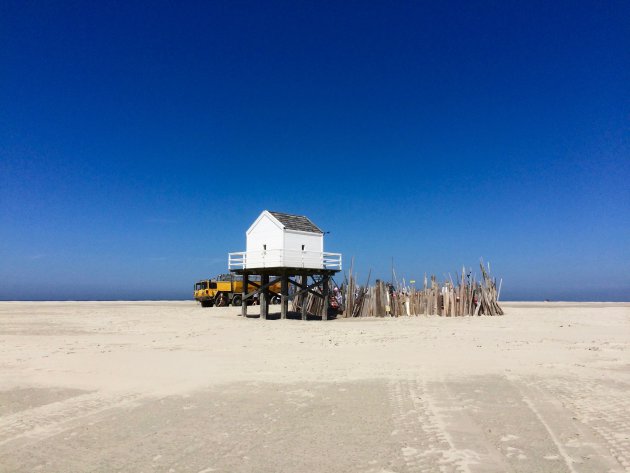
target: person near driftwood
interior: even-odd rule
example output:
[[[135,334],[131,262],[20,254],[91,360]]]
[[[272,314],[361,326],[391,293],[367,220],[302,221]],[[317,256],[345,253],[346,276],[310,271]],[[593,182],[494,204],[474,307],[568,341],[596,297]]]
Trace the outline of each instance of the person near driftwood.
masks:
[[[343,297],[341,291],[339,291],[339,288],[335,286],[333,290],[333,296],[335,300],[340,311],[344,310],[343,309]]]

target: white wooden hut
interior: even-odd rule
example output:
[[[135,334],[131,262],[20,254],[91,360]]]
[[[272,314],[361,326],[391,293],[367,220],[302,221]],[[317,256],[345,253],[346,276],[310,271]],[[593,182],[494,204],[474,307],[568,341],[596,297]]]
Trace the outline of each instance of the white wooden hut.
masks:
[[[229,253],[229,269],[285,268],[333,269],[341,271],[341,253],[324,253],[324,233],[308,217],[264,210],[248,229],[246,233],[246,252]]]

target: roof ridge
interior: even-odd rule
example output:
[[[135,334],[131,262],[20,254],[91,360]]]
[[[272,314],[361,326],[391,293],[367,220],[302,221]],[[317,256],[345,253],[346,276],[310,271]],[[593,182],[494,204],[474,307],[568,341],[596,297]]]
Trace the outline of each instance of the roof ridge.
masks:
[[[282,224],[285,229],[309,232],[312,233],[319,233],[323,234],[323,231],[308,217],[304,215],[291,214],[283,212],[273,211],[267,211]]]
[[[271,210],[267,212],[274,213],[282,214],[285,215],[298,216],[308,218],[308,217],[304,215],[291,213],[276,211],[271,211]]]

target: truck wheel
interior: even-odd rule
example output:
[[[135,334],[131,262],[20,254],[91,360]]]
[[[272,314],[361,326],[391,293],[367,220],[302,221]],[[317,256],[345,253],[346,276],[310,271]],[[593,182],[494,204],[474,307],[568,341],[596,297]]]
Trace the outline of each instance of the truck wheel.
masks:
[[[206,301],[201,301],[201,307],[205,308],[210,307],[213,305],[211,300],[204,300]]]
[[[280,296],[272,296],[270,300],[270,303],[274,305],[280,304],[281,300]]]
[[[238,306],[242,305],[242,296],[237,294],[236,296],[235,294],[232,300],[232,305],[234,306]]]
[[[222,293],[218,293],[215,298],[215,305],[218,307],[226,306],[228,302],[227,300]]]

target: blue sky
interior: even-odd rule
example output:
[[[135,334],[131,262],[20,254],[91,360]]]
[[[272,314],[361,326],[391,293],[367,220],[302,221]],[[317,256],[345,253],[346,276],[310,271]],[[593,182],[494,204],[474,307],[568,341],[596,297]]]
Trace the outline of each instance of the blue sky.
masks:
[[[190,297],[194,281],[226,270],[227,252],[245,249],[244,231],[263,209],[308,215],[327,232],[326,250],[343,252],[347,265],[353,255],[359,276],[389,276],[392,256],[399,276],[420,279],[425,271],[441,277],[484,258],[503,282],[504,299],[630,300],[630,2],[297,2],[1,2],[0,11],[0,299],[162,299]]]

